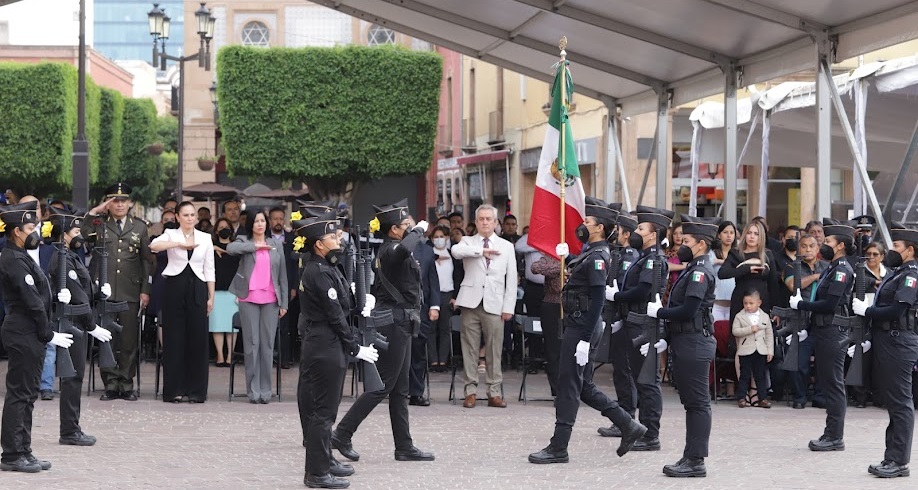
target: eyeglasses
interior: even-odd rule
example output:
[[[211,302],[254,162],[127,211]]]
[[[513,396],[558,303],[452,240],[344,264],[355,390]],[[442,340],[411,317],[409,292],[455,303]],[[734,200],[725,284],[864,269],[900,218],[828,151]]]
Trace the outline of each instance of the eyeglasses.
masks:
[[[877,257],[881,256],[881,254],[877,252],[871,252],[864,254],[869,257]]]

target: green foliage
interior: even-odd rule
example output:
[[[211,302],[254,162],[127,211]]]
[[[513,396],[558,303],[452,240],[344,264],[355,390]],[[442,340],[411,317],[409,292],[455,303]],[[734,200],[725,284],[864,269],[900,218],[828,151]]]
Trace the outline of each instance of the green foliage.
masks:
[[[100,134],[98,146],[100,151],[99,178],[96,182],[98,187],[106,187],[120,175],[121,169],[124,98],[120,93],[114,90],[103,88],[101,92],[100,117]]]
[[[134,188],[133,200],[144,205],[152,205],[157,203],[159,195],[162,191],[164,177],[160,158],[149,155],[147,147],[156,140],[157,117],[156,109],[151,99],[124,99],[122,146],[122,157],[121,178]]]
[[[86,82],[86,95],[85,104],[86,117],[85,124],[86,132],[85,137],[90,143],[89,147],[90,151],[89,157],[90,185],[98,181],[101,159],[101,116],[100,112],[101,108],[101,89],[95,84],[93,80],[87,77]],[[74,133],[76,133],[76,126],[74,126]],[[70,184],[69,179],[66,183]]]
[[[281,48],[265,49],[228,45],[218,53],[218,95],[221,127],[228,169],[234,174],[275,176],[287,179],[306,180],[313,187],[337,193],[360,183],[387,176],[418,174],[428,169],[432,159],[439,106],[439,92],[442,73],[442,60],[436,53],[411,51],[396,47]]]
[[[167,115],[159,116],[157,120],[157,142],[162,143],[166,152],[178,152],[178,121],[176,117],[168,114]]]

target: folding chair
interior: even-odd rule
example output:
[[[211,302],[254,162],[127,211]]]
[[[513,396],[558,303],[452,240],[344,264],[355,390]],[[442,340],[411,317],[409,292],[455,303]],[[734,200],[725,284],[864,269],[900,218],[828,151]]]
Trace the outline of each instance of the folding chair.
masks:
[[[719,320],[714,322],[714,334],[717,344],[715,355],[715,359],[711,362],[711,368],[710,377],[713,390],[713,399],[716,404],[720,398],[721,379],[733,379],[735,382],[735,361],[733,357],[729,356],[729,343],[732,336],[732,330],[729,320]],[[734,374],[721,375],[722,369],[729,368],[728,373]]]
[[[536,317],[520,315],[515,315],[515,322],[522,325],[522,334],[521,334],[523,349],[522,366],[523,364],[523,374],[518,401],[522,401],[525,405],[530,400],[527,396],[527,381],[529,370],[528,368],[531,358],[527,353],[527,345],[526,341],[527,335],[543,336],[540,318]],[[553,398],[540,398],[531,400],[535,401],[553,401]]]

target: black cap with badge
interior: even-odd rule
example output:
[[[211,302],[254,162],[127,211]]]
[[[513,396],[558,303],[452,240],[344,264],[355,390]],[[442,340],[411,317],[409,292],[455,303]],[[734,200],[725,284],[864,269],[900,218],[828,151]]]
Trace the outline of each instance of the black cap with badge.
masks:
[[[131,199],[132,187],[124,182],[119,181],[113,184],[105,189],[105,199]]]
[[[0,228],[9,229],[25,224],[30,223],[38,224],[40,220],[40,216],[38,210],[38,200],[29,202],[11,205],[0,206]]]
[[[381,225],[381,230],[387,230],[390,226],[399,224],[403,220],[408,218],[409,214],[407,199],[404,199],[396,203],[389,205],[373,206],[375,216]]]
[[[716,217],[710,218],[694,217],[681,213],[680,218],[684,234],[692,235],[696,237],[702,237],[712,240],[716,237],[719,226],[722,220]]]

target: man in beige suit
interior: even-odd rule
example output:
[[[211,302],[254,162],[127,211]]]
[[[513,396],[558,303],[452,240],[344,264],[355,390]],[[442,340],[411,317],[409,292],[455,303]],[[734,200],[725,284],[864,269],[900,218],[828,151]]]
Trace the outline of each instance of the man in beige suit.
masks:
[[[483,336],[485,346],[486,373],[485,380],[488,386],[488,406],[503,408],[506,404],[501,395],[502,374],[501,369],[501,355],[504,322],[511,318],[515,309],[518,282],[514,247],[510,242],[499,237],[494,231],[497,220],[497,209],[485,203],[476,210],[475,219],[478,235],[465,237],[451,249],[453,257],[463,261],[465,273],[456,301],[456,306],[461,308],[461,341],[465,376],[464,407],[473,408],[476,403],[478,380],[478,354]]]

